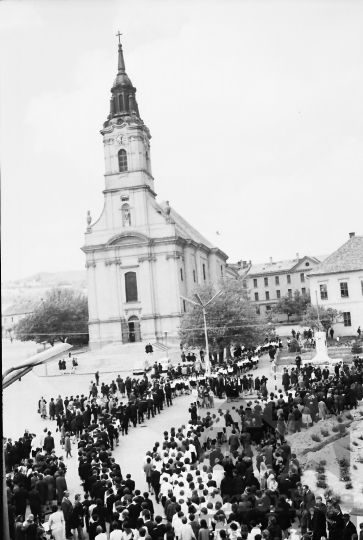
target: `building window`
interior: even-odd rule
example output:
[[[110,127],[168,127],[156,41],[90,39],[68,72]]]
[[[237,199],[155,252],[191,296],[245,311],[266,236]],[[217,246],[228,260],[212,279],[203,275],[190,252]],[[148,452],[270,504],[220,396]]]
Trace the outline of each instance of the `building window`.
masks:
[[[186,312],[186,302],[187,301],[183,300],[183,311]]]
[[[301,291],[302,295],[305,296],[306,294],[306,288],[302,288]]]
[[[287,275],[287,283],[290,284],[291,284],[291,276],[289,275]]]
[[[277,290],[276,292],[278,300],[279,299],[281,298],[281,294],[280,290]]]
[[[255,301],[258,301],[259,299],[259,295],[256,291],[256,293],[254,293],[255,299]]]
[[[267,286],[268,286],[268,278],[265,277],[264,280],[264,285]]]
[[[202,265],[203,271],[203,279],[206,280],[206,277],[205,264]]]
[[[266,307],[266,311],[270,311],[271,310],[271,306],[267,305]]]
[[[343,312],[344,324],[345,327],[351,326],[351,316],[350,312]]]
[[[221,264],[221,275],[223,278],[223,267]]]
[[[194,269],[193,271],[193,279],[195,283],[196,281],[196,273]]]
[[[124,172],[128,170],[127,161],[127,154],[125,150],[124,149],[120,149],[118,153],[119,168],[119,172]]]
[[[257,279],[253,279],[253,285],[256,289],[258,285],[257,283]],[[363,285],[362,286],[363,288]]]
[[[276,276],[275,279],[275,285],[279,285],[280,284],[279,281],[279,276]]]
[[[265,293],[266,300],[269,300],[270,298],[269,293],[267,290]]]
[[[328,299],[327,286],[328,285],[323,284],[321,285],[320,286],[320,296],[322,300]]]
[[[260,306],[256,306],[256,314],[260,315]]]
[[[348,290],[348,283],[346,282],[341,282],[340,285],[341,296],[342,298],[349,297]]]
[[[301,273],[300,276],[300,280],[301,282],[305,282],[305,277],[304,273]]]
[[[126,302],[133,302],[138,301],[136,272],[127,272],[125,275],[125,280],[126,298]]]
[[[180,268],[180,273],[181,281],[183,281],[183,270],[184,269]]]
[[[292,289],[288,289],[288,296],[291,297],[292,295]]]

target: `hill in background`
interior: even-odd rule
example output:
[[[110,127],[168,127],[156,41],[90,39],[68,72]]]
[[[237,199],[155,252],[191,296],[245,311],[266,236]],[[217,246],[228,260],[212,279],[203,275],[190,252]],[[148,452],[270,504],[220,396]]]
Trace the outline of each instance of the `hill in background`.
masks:
[[[86,270],[82,271],[63,271],[51,273],[52,272],[41,272],[23,279],[4,282],[1,284],[2,294],[2,309],[3,311],[12,304],[16,304],[30,300],[40,300],[50,290],[55,287],[64,288],[72,288],[87,294],[87,283]]]

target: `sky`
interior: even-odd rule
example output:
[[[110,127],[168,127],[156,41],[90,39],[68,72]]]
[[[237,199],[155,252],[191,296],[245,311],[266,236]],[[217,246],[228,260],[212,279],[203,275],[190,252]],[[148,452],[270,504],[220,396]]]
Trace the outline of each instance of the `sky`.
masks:
[[[20,279],[36,273],[84,269],[85,257],[82,251],[88,209],[95,222],[103,209],[104,163],[101,129],[109,111],[110,90],[117,72],[117,31],[121,32],[127,74],[136,88],[140,114],[151,133],[151,158],[157,201],[169,200],[171,206],[212,242],[229,255],[229,262],[245,260],[256,263],[294,258],[297,251],[301,256],[331,253],[348,240],[350,231],[363,235],[362,203],[363,199],[363,1],[283,0],[159,0],[15,1],[0,1],[0,116],[2,251],[2,281]]]

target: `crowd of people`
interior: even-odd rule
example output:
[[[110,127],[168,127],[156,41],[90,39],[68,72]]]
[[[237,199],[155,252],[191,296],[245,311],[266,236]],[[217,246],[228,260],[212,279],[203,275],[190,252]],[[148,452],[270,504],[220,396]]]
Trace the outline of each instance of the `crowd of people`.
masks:
[[[277,339],[256,350],[236,351],[222,364],[215,364],[209,377],[185,359],[164,376],[158,365],[154,366],[152,378],[145,375],[138,379],[116,377],[110,384],[100,383],[98,371],[90,383],[88,394],[39,400],[39,413],[45,422],[54,421],[67,458],[78,457],[78,472],[83,492],[70,501],[66,478],[67,468],[64,458],[56,454],[53,432],[45,427],[39,439],[27,432],[16,442],[4,441],[11,540],[31,540],[51,537],[57,540],[67,538],[97,540],[191,540],[280,540],[287,538],[322,540],[329,534],[329,540],[353,540],[358,538],[356,528],[334,499],[323,501],[302,484],[300,465],[284,436],[300,430],[302,426],[355,406],[362,397],[362,365],[358,358],[350,368],[340,365],[331,373],[318,367],[302,366],[298,358],[296,367],[284,371],[282,381],[284,391],[268,394],[266,377],[255,377],[246,371],[254,369],[253,359],[267,351],[272,359],[281,343]],[[171,406],[176,395],[193,394],[193,402],[189,409],[190,421],[179,428],[172,428],[148,451],[142,464],[148,490],[140,491],[129,474],[123,474],[111,453],[131,426],[135,427]],[[201,412],[202,407],[214,409],[214,396],[225,397],[231,403],[244,397],[248,403],[225,410]],[[291,527],[295,520],[299,526],[299,535]],[[341,394],[345,400],[339,406]]]

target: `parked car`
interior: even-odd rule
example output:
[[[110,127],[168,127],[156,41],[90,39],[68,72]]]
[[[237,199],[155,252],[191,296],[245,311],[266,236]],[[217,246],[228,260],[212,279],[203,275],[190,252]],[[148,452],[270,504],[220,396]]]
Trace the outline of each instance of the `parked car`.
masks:
[[[151,367],[147,359],[144,360],[138,361],[137,361],[134,366],[132,373],[135,375],[143,374],[151,370]]]

